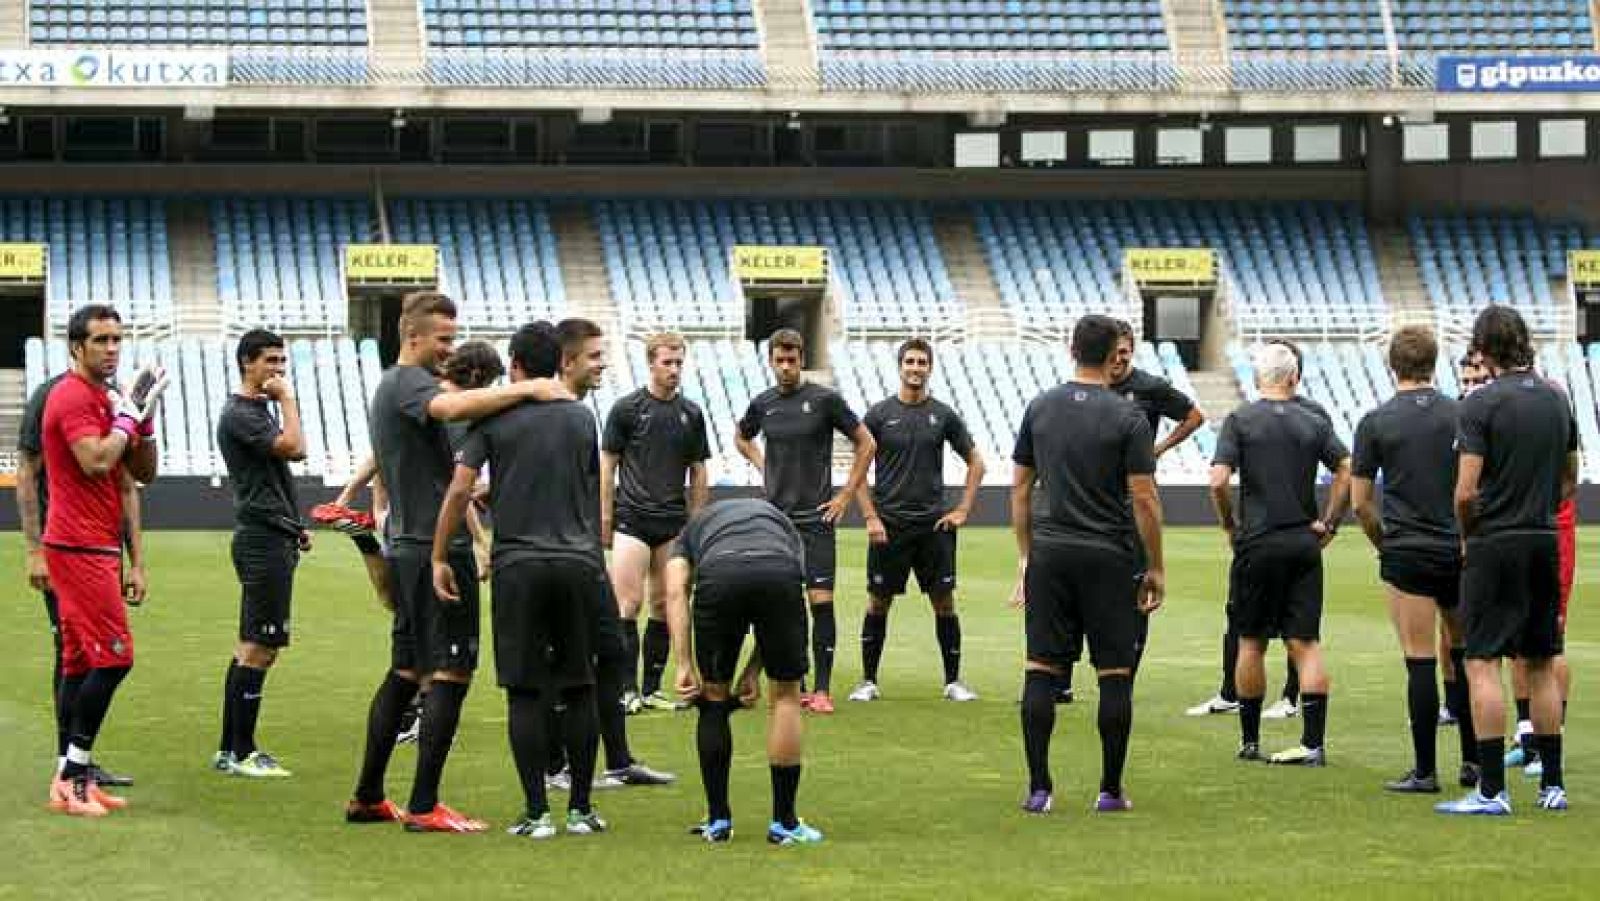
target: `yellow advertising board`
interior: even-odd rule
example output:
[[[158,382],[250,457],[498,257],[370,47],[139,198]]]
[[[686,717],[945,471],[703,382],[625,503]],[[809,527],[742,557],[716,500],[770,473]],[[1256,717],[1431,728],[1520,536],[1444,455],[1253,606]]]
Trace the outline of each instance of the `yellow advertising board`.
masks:
[[[414,244],[350,244],[345,247],[345,273],[347,282],[390,282],[438,284],[438,249],[436,245]]]
[[[1208,249],[1180,248],[1127,248],[1125,252],[1125,265],[1138,284],[1195,284],[1214,283],[1216,279],[1215,251]]]
[[[828,254],[826,247],[794,246],[737,245],[733,248],[735,276],[742,282],[785,282],[798,283],[823,281],[827,278]]]
[[[0,280],[15,281],[35,281],[44,279],[48,255],[48,248],[46,244],[30,243],[0,243]]]
[[[1589,249],[1585,250],[1573,250],[1569,252],[1568,278],[1573,287],[1600,287],[1600,249]]]

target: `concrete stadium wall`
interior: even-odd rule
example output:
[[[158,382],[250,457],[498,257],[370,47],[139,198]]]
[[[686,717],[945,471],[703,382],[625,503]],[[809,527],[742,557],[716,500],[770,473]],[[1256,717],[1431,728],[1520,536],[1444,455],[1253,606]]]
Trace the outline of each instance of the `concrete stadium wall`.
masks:
[[[218,530],[232,528],[231,490],[224,484],[216,485],[203,478],[164,478],[147,487],[144,494],[145,526],[152,530]],[[1168,486],[1160,489],[1167,523],[1176,526],[1212,526],[1215,522],[1205,487],[1197,486]],[[1009,489],[1000,485],[981,489],[978,504],[969,524],[980,526],[1000,526],[1009,525]],[[1579,517],[1585,524],[1600,522],[1600,484],[1579,486]],[[333,499],[339,490],[326,487],[318,480],[301,480],[298,485],[300,502],[306,508]],[[0,492],[0,531],[14,532],[19,528],[13,492],[8,489]],[[752,495],[754,489],[714,489],[713,498]],[[854,510],[847,525],[860,525]],[[950,493],[952,500],[958,495],[954,489]]]

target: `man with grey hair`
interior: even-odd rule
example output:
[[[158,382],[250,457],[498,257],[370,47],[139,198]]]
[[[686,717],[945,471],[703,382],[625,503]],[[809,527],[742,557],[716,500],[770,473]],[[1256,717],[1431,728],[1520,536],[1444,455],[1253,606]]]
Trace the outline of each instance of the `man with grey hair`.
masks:
[[[1280,344],[1267,344],[1253,351],[1260,399],[1233,412],[1224,423],[1210,472],[1210,490],[1220,523],[1235,550],[1230,576],[1230,626],[1241,637],[1236,673],[1241,723],[1240,760],[1261,761],[1259,738],[1262,702],[1265,692],[1264,652],[1267,640],[1281,636],[1299,670],[1302,687],[1303,736],[1299,746],[1271,756],[1272,764],[1323,766],[1328,684],[1319,645],[1323,589],[1321,550],[1333,537],[1344,510],[1350,483],[1350,457],[1328,420],[1295,401],[1300,369],[1294,352]],[[1319,462],[1335,475],[1325,510],[1318,517],[1315,490]],[[1236,509],[1229,484],[1236,471],[1240,478],[1240,499]]]

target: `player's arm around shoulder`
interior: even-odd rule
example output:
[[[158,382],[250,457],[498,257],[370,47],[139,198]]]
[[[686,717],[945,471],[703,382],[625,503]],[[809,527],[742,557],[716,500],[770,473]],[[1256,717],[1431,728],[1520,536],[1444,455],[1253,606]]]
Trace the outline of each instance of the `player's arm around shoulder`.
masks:
[[[427,413],[432,419],[447,422],[484,419],[524,402],[547,402],[576,400],[574,396],[559,379],[552,378],[536,378],[481,388],[450,392],[438,392],[427,403]]]

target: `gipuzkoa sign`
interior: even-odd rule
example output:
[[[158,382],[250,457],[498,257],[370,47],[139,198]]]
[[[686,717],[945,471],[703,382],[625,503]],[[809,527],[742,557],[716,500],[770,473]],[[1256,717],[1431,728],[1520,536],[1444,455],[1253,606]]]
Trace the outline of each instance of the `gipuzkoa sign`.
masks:
[[[228,81],[228,54],[224,51],[156,51],[96,49],[78,50],[68,49],[0,52],[0,86],[11,87],[201,88],[224,87]]]

